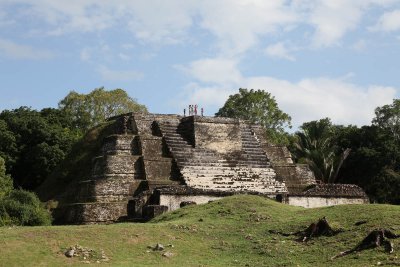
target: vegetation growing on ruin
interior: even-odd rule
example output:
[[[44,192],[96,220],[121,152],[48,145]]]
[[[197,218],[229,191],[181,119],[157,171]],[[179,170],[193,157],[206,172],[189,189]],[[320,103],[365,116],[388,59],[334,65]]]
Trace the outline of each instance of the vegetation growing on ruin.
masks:
[[[361,251],[331,261],[331,257],[354,247],[374,228],[386,228],[396,233],[400,233],[399,206],[383,205],[350,205],[329,207],[314,209],[306,209],[285,205],[261,197],[244,195],[224,198],[205,205],[189,206],[171,213],[164,214],[147,224],[136,224],[128,223],[109,225],[63,226],[24,228],[20,227],[0,228],[0,238],[4,243],[0,252],[1,263],[6,266],[60,266],[64,265],[75,266],[86,265],[82,257],[66,258],[63,253],[67,248],[78,244],[83,247],[90,248],[96,252],[103,251],[108,259],[107,263],[113,266],[293,266],[353,266],[400,265],[400,239],[393,239],[395,253],[387,254],[383,247]],[[323,236],[314,238],[307,242],[296,242],[297,237],[274,234],[269,231],[294,232],[302,230],[325,215],[332,228],[344,230],[333,236]],[[157,242],[165,246],[163,251],[152,251]],[[171,252],[170,257],[161,256],[166,252]]]
[[[114,121],[110,119],[110,121],[102,123],[88,131],[82,139],[75,144],[65,159],[49,176],[46,180],[36,191],[42,200],[47,200],[51,199],[65,191],[67,186],[82,179],[87,179],[91,177],[92,165],[92,159],[97,156],[102,144],[103,138],[109,135],[111,131],[111,126]]]

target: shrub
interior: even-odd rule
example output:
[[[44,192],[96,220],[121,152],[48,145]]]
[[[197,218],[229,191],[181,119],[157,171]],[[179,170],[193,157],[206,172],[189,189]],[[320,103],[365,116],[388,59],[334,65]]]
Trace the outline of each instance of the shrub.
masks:
[[[0,199],[0,226],[9,225],[22,225],[26,226],[47,225],[51,225],[51,216],[49,212],[44,208],[42,204],[38,198],[34,193],[23,190],[13,190],[6,196]]]

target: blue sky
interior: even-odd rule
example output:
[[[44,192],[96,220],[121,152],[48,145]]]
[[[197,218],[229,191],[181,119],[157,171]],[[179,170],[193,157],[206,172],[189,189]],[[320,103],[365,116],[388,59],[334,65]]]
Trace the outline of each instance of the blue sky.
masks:
[[[108,89],[123,88],[153,113],[181,113],[187,104],[197,104],[205,109],[206,115],[213,115],[223,104],[229,95],[237,92],[239,88],[263,89],[274,95],[281,109],[291,115],[295,126],[307,121],[330,116],[335,123],[363,125],[369,124],[374,114],[375,107],[391,103],[393,98],[400,98],[400,0],[270,0],[167,0],[118,0],[112,1],[90,0],[0,0],[0,110],[17,108],[23,105],[38,109],[55,106],[71,89],[84,94],[103,86]]]

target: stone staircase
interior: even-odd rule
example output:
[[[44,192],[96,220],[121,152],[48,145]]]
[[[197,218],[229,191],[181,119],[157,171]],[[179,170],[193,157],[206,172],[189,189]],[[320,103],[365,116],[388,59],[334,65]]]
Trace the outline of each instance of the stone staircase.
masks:
[[[270,165],[276,172],[276,179],[285,183],[288,190],[289,194],[295,194],[303,191],[306,186],[316,183],[315,178],[313,174],[307,165],[303,164],[294,164],[292,160],[291,155],[289,151],[285,146],[277,145],[273,145],[267,141],[264,137],[266,131],[259,125],[251,125],[247,127],[249,127],[254,134],[254,136],[258,141],[262,150],[263,150],[270,161]]]
[[[242,149],[244,153],[243,156],[246,157],[246,160],[240,162],[242,166],[249,166],[257,168],[271,168],[271,165],[265,153],[261,147],[259,142],[254,133],[247,124],[241,124],[240,127],[241,131]]]
[[[214,151],[204,148],[196,147],[190,139],[190,133],[186,132],[184,127],[180,127],[180,120],[169,120],[167,121],[159,122],[159,127],[164,138],[180,170],[186,184],[194,188],[227,191],[255,191],[266,194],[286,191],[285,185],[275,180],[275,171],[271,168],[267,158],[250,128],[244,125],[241,127],[242,133],[241,140],[243,144],[242,153],[233,155],[221,155]]]

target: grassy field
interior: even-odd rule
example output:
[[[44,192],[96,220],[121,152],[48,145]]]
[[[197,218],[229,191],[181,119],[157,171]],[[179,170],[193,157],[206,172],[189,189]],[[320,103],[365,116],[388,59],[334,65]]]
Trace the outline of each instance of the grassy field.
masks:
[[[330,258],[341,251],[352,248],[365,237],[368,232],[376,228],[389,228],[400,235],[400,206],[382,205],[351,205],[312,209],[306,209],[280,204],[270,200],[255,196],[233,196],[204,205],[186,207],[171,213],[163,215],[146,224],[125,223],[108,225],[64,226],[38,227],[8,227],[0,228],[0,266],[75,266],[98,265],[123,266],[379,266],[400,266],[400,239],[393,239],[395,250],[393,254],[388,254],[381,248],[359,252],[332,261]],[[301,230],[325,215],[333,228],[343,228],[344,232],[332,237],[320,237],[305,243],[295,241],[295,237],[268,233],[271,230],[292,232]],[[94,257],[86,259],[79,257],[68,258],[63,255],[66,248],[76,244],[93,250]],[[161,242],[165,247],[165,251],[154,251],[147,246],[153,246]],[[109,261],[102,261],[100,255],[103,250]],[[368,222],[359,226],[354,224],[362,219]],[[167,257],[161,256],[166,252],[171,252],[173,256]]]

